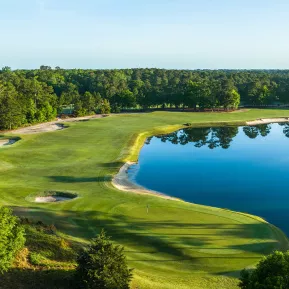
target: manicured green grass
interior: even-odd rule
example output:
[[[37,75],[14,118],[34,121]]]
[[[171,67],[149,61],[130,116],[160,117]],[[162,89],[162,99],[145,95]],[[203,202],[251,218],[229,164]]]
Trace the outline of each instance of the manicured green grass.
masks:
[[[130,193],[121,192],[112,187],[110,180],[125,160],[135,160],[146,136],[177,129],[184,123],[191,123],[195,126],[205,124],[224,124],[228,122],[242,124],[246,120],[253,120],[259,118],[289,116],[289,110],[251,110],[246,112],[234,113],[198,113],[160,112],[145,114],[115,115],[106,118],[69,124],[69,128],[65,130],[35,135],[23,135],[15,145],[0,149],[0,167],[1,179],[0,186],[1,204],[13,206],[18,214],[35,220],[40,220],[47,224],[54,224],[64,237],[72,241],[84,242],[105,228],[115,242],[125,246],[127,256],[131,267],[135,268],[132,288],[153,289],[188,288],[192,289],[237,288],[237,276],[240,269],[253,265],[260,260],[261,256],[275,249],[287,249],[287,238],[276,228],[255,217],[226,210]],[[38,204],[29,202],[26,197],[44,191],[67,191],[76,192],[79,196],[76,200],[51,204]],[[146,209],[147,203],[150,207],[148,215]]]

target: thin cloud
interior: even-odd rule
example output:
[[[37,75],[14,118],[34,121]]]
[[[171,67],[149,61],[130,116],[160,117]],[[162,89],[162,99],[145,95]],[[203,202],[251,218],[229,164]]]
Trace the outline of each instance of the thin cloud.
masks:
[[[37,1],[36,2],[37,7],[39,11],[40,12],[44,12],[45,11],[46,3],[44,0],[39,0]]]
[[[59,1],[49,0],[37,0],[37,4],[39,12],[43,13],[43,12],[47,13],[60,14],[76,14],[76,10],[71,7],[72,6],[67,5],[67,2],[60,3]]]

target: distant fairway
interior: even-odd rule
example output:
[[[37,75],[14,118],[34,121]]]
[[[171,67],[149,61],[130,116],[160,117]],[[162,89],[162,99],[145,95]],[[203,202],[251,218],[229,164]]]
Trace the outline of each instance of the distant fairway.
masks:
[[[281,231],[256,217],[230,211],[150,196],[121,192],[111,186],[111,178],[119,169],[125,160],[135,160],[146,136],[179,128],[183,123],[191,123],[195,125],[231,122],[241,124],[245,121],[261,118],[289,117],[289,110],[250,110],[238,113],[199,113],[159,112],[144,114],[114,115],[106,118],[68,124],[69,128],[53,132],[30,135],[19,135],[22,139],[10,147],[0,148],[0,167],[1,179],[0,184],[1,204],[14,206],[17,214],[55,225],[68,239],[84,242],[98,233],[102,227],[106,229],[115,242],[125,246],[126,253],[131,267],[135,268],[132,288],[147,289],[168,289],[172,288],[189,289],[232,289],[237,288],[238,271],[247,266],[251,266],[258,262],[262,255],[270,252],[275,249],[284,249],[288,247],[287,239]],[[45,191],[66,191],[78,193],[78,198],[65,202],[43,204],[30,202],[27,197]],[[147,214],[147,204],[150,208]]]

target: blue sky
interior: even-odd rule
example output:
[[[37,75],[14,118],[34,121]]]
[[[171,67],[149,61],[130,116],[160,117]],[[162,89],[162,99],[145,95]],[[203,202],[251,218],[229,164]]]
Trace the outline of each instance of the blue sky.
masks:
[[[118,68],[147,67],[197,69],[208,68],[289,68],[289,0],[146,0],[1,0],[0,17],[0,67],[8,65],[14,68],[36,68],[42,64],[67,68]]]

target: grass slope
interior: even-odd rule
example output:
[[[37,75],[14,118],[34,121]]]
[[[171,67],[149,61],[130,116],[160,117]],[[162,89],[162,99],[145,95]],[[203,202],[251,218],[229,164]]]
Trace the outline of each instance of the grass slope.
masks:
[[[35,135],[24,135],[13,147],[0,149],[0,167],[1,179],[0,186],[1,204],[13,206],[19,215],[35,220],[40,220],[47,224],[54,224],[59,232],[70,242],[84,242],[98,233],[102,227],[106,229],[116,243],[124,245],[130,266],[135,268],[132,288],[168,289],[172,288],[185,289],[237,288],[237,276],[240,269],[253,265],[260,260],[261,256],[275,249],[287,249],[287,239],[280,230],[268,224],[259,218],[226,210],[130,193],[121,192],[112,187],[110,180],[125,160],[135,160],[146,136],[158,133],[174,130],[189,122],[196,126],[204,124],[224,124],[228,122],[241,124],[248,120],[270,117],[289,117],[289,110],[250,110],[245,112],[235,113],[198,113],[158,112],[146,114],[114,115],[107,118],[69,124],[69,128],[65,130]],[[38,204],[29,202],[26,197],[36,192],[51,191],[69,191],[79,193],[79,198],[66,202],[54,204]],[[146,208],[148,203],[151,209],[147,215]],[[50,268],[58,269],[52,263]]]

